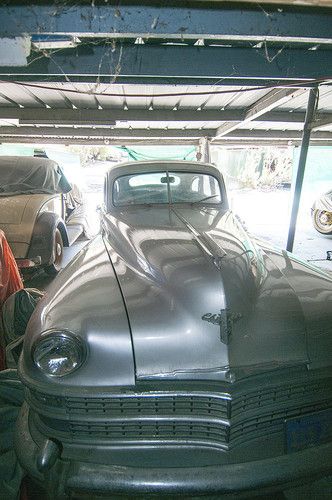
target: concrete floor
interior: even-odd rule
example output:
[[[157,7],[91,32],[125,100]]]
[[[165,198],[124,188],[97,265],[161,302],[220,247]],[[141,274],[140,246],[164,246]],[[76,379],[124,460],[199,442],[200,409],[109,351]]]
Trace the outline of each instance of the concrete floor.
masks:
[[[290,215],[291,195],[290,191],[282,190],[277,190],[269,192],[256,191],[252,190],[243,190],[230,192],[230,201],[232,209],[241,217],[250,233],[280,248],[285,249],[287,240],[288,230]],[[315,230],[312,225],[310,208],[314,200],[310,193],[306,192],[303,197],[299,212],[293,252],[299,257],[327,270],[332,272],[332,261],[326,260],[326,252],[332,249],[332,236],[322,235]]]

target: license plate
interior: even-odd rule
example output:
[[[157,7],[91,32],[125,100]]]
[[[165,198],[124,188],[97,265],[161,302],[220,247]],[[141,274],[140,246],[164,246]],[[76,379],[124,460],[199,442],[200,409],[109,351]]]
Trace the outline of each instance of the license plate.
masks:
[[[328,409],[323,411],[286,420],[285,422],[286,434],[286,448],[288,453],[300,451],[306,448],[320,445],[332,440],[332,409]]]

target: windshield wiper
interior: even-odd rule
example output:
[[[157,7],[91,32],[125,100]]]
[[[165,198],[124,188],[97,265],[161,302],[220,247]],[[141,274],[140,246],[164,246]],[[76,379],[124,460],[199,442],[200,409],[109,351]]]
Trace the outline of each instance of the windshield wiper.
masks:
[[[216,197],[220,195],[218,194],[214,194],[216,195],[212,195],[202,198],[202,199],[191,202],[191,205],[203,202],[205,201]]]

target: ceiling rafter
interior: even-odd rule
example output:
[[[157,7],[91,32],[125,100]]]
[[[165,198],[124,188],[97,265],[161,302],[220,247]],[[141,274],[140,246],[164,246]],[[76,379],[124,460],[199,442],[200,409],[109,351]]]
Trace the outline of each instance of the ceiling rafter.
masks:
[[[98,109],[97,108],[87,109],[55,108],[49,109],[45,108],[29,107],[22,108],[11,106],[5,107],[0,105],[0,119],[17,119],[22,124],[74,124],[78,125],[89,124],[99,126],[112,124],[118,120],[155,122],[156,121],[199,121],[210,122],[208,121],[221,122],[241,122],[245,119],[246,109],[235,109],[229,108],[223,111],[216,109],[206,109],[199,111],[195,109],[179,109],[176,111],[155,108],[152,111],[145,108],[130,108],[126,111],[118,107]],[[303,123],[305,118],[305,111],[292,111],[274,110],[259,116],[259,121],[266,122]],[[320,112],[317,117],[317,124],[316,128],[321,124],[331,123],[332,117],[332,112]]]
[[[116,128],[112,129],[108,127],[96,129],[88,127],[84,128],[62,127],[35,127],[31,126],[23,127],[0,127],[0,138],[9,135],[16,135],[18,139],[21,136],[30,137],[44,136],[53,137],[51,136],[82,137],[135,137],[139,138],[150,137],[160,138],[164,137],[185,138],[198,138],[206,136],[211,137],[214,133],[214,129],[172,129],[164,128],[160,129],[134,128]]]
[[[131,138],[157,138],[192,139],[205,137],[209,138],[214,135],[215,129],[189,129],[149,128],[142,128],[138,129],[132,128],[102,128],[96,129],[88,127],[84,128],[62,127],[22,127],[0,126],[0,136],[5,142],[6,136],[12,137],[16,135],[18,143],[22,137],[60,137],[69,138],[73,137],[90,138]],[[241,129],[232,131],[228,136],[223,136],[212,144],[218,144],[221,138],[223,142],[235,140],[255,140],[259,141],[280,140],[300,140],[302,135],[302,131],[258,130],[254,130]],[[328,140],[332,141],[332,132],[313,132],[311,137],[312,141]]]
[[[283,88],[285,89],[275,89],[271,91],[263,97],[258,100],[247,109],[243,120],[233,123],[226,123],[220,126],[217,130],[214,139],[227,135],[231,132],[238,128],[248,124],[250,122],[258,119],[258,118],[288,101],[303,94],[307,89],[296,89],[298,90]]]
[[[149,138],[142,139],[133,137],[124,139],[122,138],[110,138],[106,139],[102,138],[70,138],[44,137],[37,137],[33,144],[38,144],[87,145],[120,145],[124,146],[137,145],[189,145],[198,146],[199,142],[199,139],[184,138],[180,139],[168,138]],[[248,139],[245,140],[241,139],[223,140],[221,138],[217,145],[229,148],[241,148],[249,146],[259,148],[262,144],[256,140]],[[8,136],[1,142],[5,143],[26,144],[26,143],[31,144],[32,140],[31,137],[21,137],[18,142],[17,137]],[[274,145],[288,148],[290,141],[286,139],[270,139],[267,145]],[[330,146],[332,141],[323,139],[318,142],[319,146]],[[298,139],[293,139],[290,143],[294,146],[299,146],[302,140]]]
[[[28,88],[25,88],[25,92],[33,99],[33,101],[40,105],[44,108],[47,108],[47,105],[41,98],[34,94],[32,90]]]
[[[332,126],[332,116],[328,116],[322,117],[317,116],[314,122],[312,123],[311,128],[313,130],[321,129],[326,127],[328,126]]]

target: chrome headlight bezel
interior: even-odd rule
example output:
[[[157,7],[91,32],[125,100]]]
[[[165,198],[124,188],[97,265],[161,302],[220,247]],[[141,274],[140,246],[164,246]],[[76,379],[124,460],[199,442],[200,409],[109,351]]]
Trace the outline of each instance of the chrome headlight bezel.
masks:
[[[44,331],[34,343],[32,347],[31,354],[33,364],[37,367],[40,372],[49,377],[56,378],[61,378],[71,374],[80,368],[86,359],[87,353],[87,349],[85,344],[80,337],[71,331],[64,329],[58,329],[55,328]],[[47,370],[38,357],[38,354],[42,354],[43,349],[47,351],[47,346],[49,346],[48,351],[57,349],[55,348],[65,349],[69,346],[75,354],[76,358],[71,368],[65,368],[63,373],[53,373]]]

